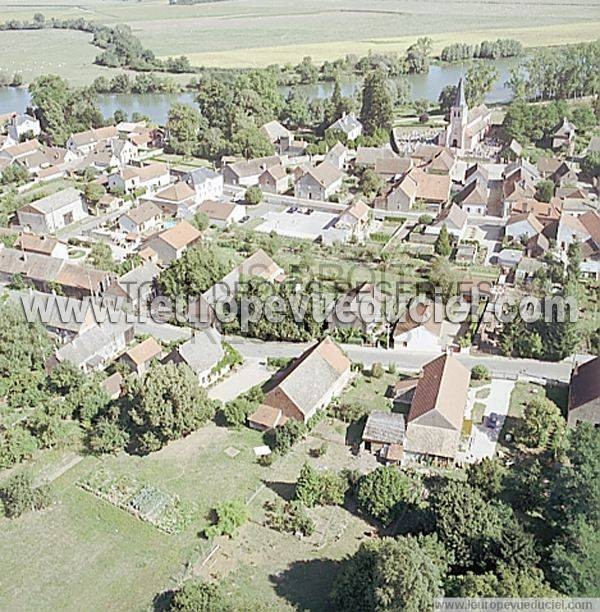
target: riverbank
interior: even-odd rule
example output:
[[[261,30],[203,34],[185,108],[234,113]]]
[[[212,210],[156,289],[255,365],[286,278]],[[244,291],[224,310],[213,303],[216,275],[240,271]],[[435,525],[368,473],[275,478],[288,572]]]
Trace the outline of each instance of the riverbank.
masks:
[[[195,91],[185,91],[177,94],[97,94],[100,109],[105,116],[112,116],[117,109],[124,110],[130,117],[134,112],[148,116],[155,123],[164,124],[171,106],[176,102],[195,104]],[[411,96],[413,100],[426,99],[436,103],[441,90],[447,85],[455,85],[467,69],[467,63],[446,64],[431,64],[428,73],[402,76],[411,84]],[[516,59],[489,60],[497,68],[500,75],[493,88],[485,99],[490,104],[510,101],[511,93],[505,85],[511,67],[520,60]],[[29,91],[25,88],[0,87],[0,114],[16,111],[23,112],[30,103]],[[313,85],[298,85],[293,87],[309,100],[329,98],[335,85],[331,82],[321,82]],[[362,79],[347,77],[341,81],[342,95],[351,96],[362,87]],[[282,94],[287,95],[292,87],[280,87]]]

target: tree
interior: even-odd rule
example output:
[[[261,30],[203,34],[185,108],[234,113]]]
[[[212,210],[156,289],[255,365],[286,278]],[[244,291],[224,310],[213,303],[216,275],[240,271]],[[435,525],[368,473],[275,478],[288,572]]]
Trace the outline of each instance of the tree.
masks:
[[[587,177],[592,178],[600,178],[600,152],[593,152],[587,154],[580,163],[582,171]]]
[[[91,451],[97,454],[116,454],[125,448],[129,440],[129,434],[116,422],[104,418],[99,420],[90,433],[88,444]]]
[[[248,187],[245,193],[245,200],[248,205],[252,205],[254,206],[260,204],[263,198],[263,193],[261,189],[257,185],[253,185]]]
[[[104,118],[97,105],[94,92],[90,89],[74,89],[63,79],[56,75],[45,75],[38,78],[31,83],[29,88],[32,99],[32,104],[36,109],[36,114],[41,124],[42,130],[48,135],[52,142],[58,145],[64,145],[72,133],[100,127],[104,124]]]
[[[499,76],[498,70],[490,64],[485,62],[478,62],[472,64],[467,71],[465,78],[465,95],[467,103],[470,107],[476,106],[484,101],[485,97],[492,89]]]
[[[389,90],[385,73],[381,69],[378,69],[368,74],[363,84],[361,119],[366,135],[370,135],[380,128],[389,131],[391,128],[393,117],[393,106],[391,96]]]
[[[203,127],[208,127],[207,123],[196,109],[188,105],[180,103],[176,103],[170,109],[166,126],[169,138],[169,146],[175,153],[187,156],[191,156],[195,151],[197,146],[199,133]]]
[[[306,426],[301,422],[294,419],[288,419],[283,426],[276,428],[274,434],[273,449],[281,455],[285,455],[306,432]]]
[[[216,246],[203,243],[186,250],[180,259],[173,261],[169,267],[160,274],[158,282],[163,293],[172,299],[176,299],[178,296],[187,298],[200,296],[205,291],[223,278],[227,271],[221,260],[217,255]]]
[[[420,500],[423,492],[420,479],[416,475],[401,473],[394,465],[393,466],[379,467],[375,470],[362,476],[359,480],[356,495],[357,504],[362,512],[386,525],[390,524],[398,514],[401,504],[414,505]]]
[[[110,271],[114,269],[115,264],[110,246],[106,243],[102,242],[95,242],[90,249],[89,258],[90,264],[94,267],[101,270]]]
[[[205,529],[205,534],[207,538],[212,538],[222,535],[227,535],[230,539],[234,536],[237,529],[243,525],[249,519],[248,511],[245,503],[239,500],[231,500],[220,503],[215,509],[216,523]]]
[[[542,180],[537,183],[535,195],[536,199],[542,202],[550,202],[550,201],[554,195],[555,186],[552,180]]]
[[[94,205],[98,203],[100,199],[104,196],[106,192],[103,186],[98,183],[94,182],[89,182],[84,186],[83,193],[88,202]]]
[[[5,381],[15,378],[21,374],[26,374],[26,380],[33,381],[32,372],[43,371],[46,361],[52,350],[52,344],[48,335],[45,330],[40,324],[27,322],[22,313],[15,306],[5,303],[0,306],[0,375]]]
[[[502,464],[497,459],[485,457],[477,463],[471,464],[467,468],[467,481],[471,486],[479,491],[488,500],[495,499],[503,489],[503,482],[506,471]]]
[[[490,380],[491,376],[489,369],[485,365],[479,364],[473,367],[471,371],[471,378],[474,380]]]
[[[30,474],[19,474],[9,479],[0,489],[0,499],[4,508],[4,512],[7,517],[14,518],[21,516],[25,512],[42,509],[48,506],[51,502],[50,489],[44,486],[39,487],[35,487]]]
[[[169,364],[153,366],[143,378],[133,381],[132,386],[128,391],[129,407],[128,414],[136,428],[135,433],[140,451],[147,453],[160,448],[169,441],[177,439],[194,431],[214,416],[214,406],[204,388],[200,387],[196,375],[187,364]]]
[[[412,536],[378,539],[362,543],[357,552],[343,563],[335,578],[330,596],[334,609],[342,611],[351,610],[360,610],[366,612],[384,610],[405,610],[409,612],[417,612],[432,609],[434,599],[443,595],[443,584],[447,569],[446,554],[444,548],[434,535],[416,537]]]
[[[317,504],[320,500],[322,488],[319,473],[308,463],[304,463],[298,478],[295,489],[295,498],[309,508]]]
[[[222,412],[229,425],[236,428],[241,428],[246,422],[249,416],[255,411],[258,406],[257,404],[244,397],[239,397],[226,403],[223,408]]]
[[[441,541],[449,552],[453,554],[453,566],[466,569],[473,568],[485,569],[494,560],[502,535],[502,518],[494,505],[484,499],[480,492],[466,483],[455,481],[448,481],[434,494],[431,506],[435,519],[435,529]]]
[[[434,246],[435,252],[438,255],[442,257],[449,257],[452,252],[452,245],[449,233],[446,226],[442,225],[440,232]]]
[[[13,184],[17,186],[21,185],[29,181],[29,173],[26,167],[17,162],[18,163],[13,163],[5,168],[2,172],[0,182],[3,184]]]
[[[202,212],[198,212],[194,214],[192,219],[192,223],[198,230],[202,232],[206,230],[210,225],[210,219],[206,213]]]
[[[262,132],[254,124],[248,124],[236,130],[231,141],[232,152],[237,155],[241,155],[247,159],[250,159],[269,156],[274,154],[274,146]]]
[[[536,397],[530,400],[524,409],[524,413],[518,431],[518,441],[530,448],[534,449],[551,447],[556,448],[562,439],[566,424],[557,405],[547,398]]]
[[[565,453],[566,459],[552,478],[550,497],[547,505],[548,513],[558,528],[568,525],[580,516],[591,525],[600,525],[600,431],[588,423],[580,423],[574,428],[568,430],[568,447]]]
[[[560,595],[545,582],[543,573],[537,568],[533,567],[511,568],[501,565],[496,571],[479,574],[468,572],[464,575],[460,575],[451,579],[448,596],[457,597],[480,598],[494,598],[499,597],[512,598],[556,597]]]
[[[600,597],[600,532],[597,525],[586,522],[583,518],[579,517],[567,525],[564,533],[552,546],[548,565],[551,583],[557,590],[572,597]]]
[[[407,49],[407,59],[409,71],[411,73],[426,73],[429,69],[429,57],[431,53],[433,41],[428,37],[419,37],[416,42]]]
[[[381,177],[372,169],[368,168],[362,173],[360,180],[360,187],[364,195],[368,197],[379,192],[383,184]]]
[[[216,583],[207,582],[201,579],[190,579],[172,594],[169,604],[168,610],[172,612],[227,612],[232,609],[225,601],[225,597],[220,586]]]
[[[580,276],[582,257],[581,246],[579,242],[575,241],[570,244],[567,251],[568,260],[567,273],[567,280],[570,282],[576,282]]]
[[[446,257],[439,256],[434,260],[429,273],[429,281],[433,290],[438,289],[441,293],[442,298],[447,301],[451,297],[456,295],[458,290],[458,274],[456,269],[449,261]]]

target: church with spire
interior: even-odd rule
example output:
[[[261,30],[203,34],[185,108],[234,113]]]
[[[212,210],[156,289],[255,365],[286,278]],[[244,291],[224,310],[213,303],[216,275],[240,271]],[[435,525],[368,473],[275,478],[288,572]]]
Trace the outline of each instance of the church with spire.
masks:
[[[459,154],[471,153],[475,152],[477,145],[481,143],[490,130],[492,112],[484,103],[471,109],[468,108],[464,88],[464,81],[462,77],[458,84],[456,96],[450,111],[449,123],[445,131],[440,135],[439,144],[454,150]]]

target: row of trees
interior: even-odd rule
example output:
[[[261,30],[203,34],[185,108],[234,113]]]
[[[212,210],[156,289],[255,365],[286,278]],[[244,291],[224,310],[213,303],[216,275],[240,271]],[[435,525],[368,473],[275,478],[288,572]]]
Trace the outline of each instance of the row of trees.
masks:
[[[511,75],[507,84],[512,90],[516,98],[535,100],[547,100],[577,98],[585,96],[592,96],[600,93],[600,86],[598,82],[598,66],[600,62],[600,40],[588,43],[582,43],[561,48],[547,48],[538,50],[526,57],[517,68],[511,69]]]
[[[440,59],[449,62],[456,62],[475,58],[486,59],[493,59],[522,56],[524,51],[523,46],[520,42],[513,39],[497,39],[495,40],[487,40],[475,45],[471,45],[464,43],[454,43],[444,47],[440,55]]]

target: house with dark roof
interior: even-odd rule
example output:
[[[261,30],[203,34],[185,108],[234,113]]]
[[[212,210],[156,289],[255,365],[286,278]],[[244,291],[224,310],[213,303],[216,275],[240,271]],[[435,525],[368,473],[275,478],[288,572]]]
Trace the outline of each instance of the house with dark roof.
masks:
[[[576,127],[565,116],[560,124],[553,133],[552,142],[552,148],[556,150],[565,148],[571,150],[574,145],[576,134]]]
[[[0,242],[0,282],[10,283],[18,275],[24,280],[29,282],[37,289],[43,292],[50,293],[59,286],[66,297],[82,298],[88,296],[101,296],[108,289],[112,277],[108,272],[69,263],[65,259],[33,253],[25,253],[16,249],[5,247]]]
[[[578,423],[583,422],[592,423],[596,428],[600,428],[600,358],[597,357],[586,363],[576,366],[572,373],[569,390],[567,423],[569,427],[575,427]]]
[[[411,461],[429,457],[436,458],[446,463],[453,463],[457,456],[464,418],[471,372],[452,355],[443,355],[425,365],[420,379],[416,387],[408,415],[404,448],[405,459]]]
[[[481,215],[486,215],[489,198],[489,190],[486,183],[476,180],[472,180],[454,198],[455,203],[468,214]]]
[[[281,159],[276,155],[272,156],[240,161],[225,165],[222,170],[223,179],[225,184],[242,187],[248,187],[254,185],[258,185],[259,178],[264,171],[269,168],[281,164]]]
[[[288,418],[293,418],[305,423],[319,411],[326,408],[335,397],[339,396],[351,378],[351,362],[339,347],[329,336],[312,346],[293,362],[273,381],[264,398],[263,405],[269,406]]]
[[[207,167],[202,167],[189,171],[184,175],[182,180],[186,182],[196,193],[199,202],[209,199],[217,199],[223,195],[224,180],[221,174]]]

